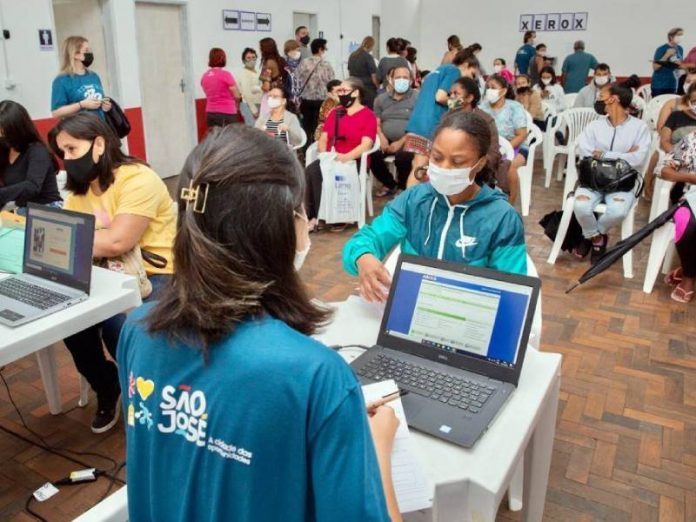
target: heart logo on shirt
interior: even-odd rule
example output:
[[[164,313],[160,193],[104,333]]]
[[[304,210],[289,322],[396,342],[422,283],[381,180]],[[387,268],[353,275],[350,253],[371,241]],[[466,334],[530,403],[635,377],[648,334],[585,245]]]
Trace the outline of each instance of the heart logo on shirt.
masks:
[[[153,393],[155,386],[154,382],[151,380],[146,380],[139,376],[136,380],[136,384],[137,390],[142,400],[145,400]]]

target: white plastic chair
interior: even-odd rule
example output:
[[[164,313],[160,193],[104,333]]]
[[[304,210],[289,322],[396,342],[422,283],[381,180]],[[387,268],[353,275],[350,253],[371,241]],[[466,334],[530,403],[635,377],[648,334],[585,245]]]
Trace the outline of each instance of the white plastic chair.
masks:
[[[564,106],[566,110],[574,107],[574,104],[576,99],[578,95],[578,93],[567,93],[565,94],[564,95]]]
[[[308,147],[305,153],[305,165],[306,167],[318,159],[318,143],[315,141]]]
[[[636,95],[642,98],[646,103],[646,104],[650,102],[652,98],[651,85],[649,84],[644,84],[639,87],[636,91]]]
[[[671,267],[674,253],[674,244],[675,224],[670,221],[655,231],[653,233],[648,259],[643,287],[644,293],[650,294],[653,289],[661,267],[663,273],[667,273]],[[656,176],[652,204],[650,221],[669,208],[670,198],[670,193],[673,183]]]
[[[515,155],[513,146],[511,144],[507,139],[502,136],[499,136],[499,150],[502,157],[510,161],[512,161]]]
[[[557,131],[564,131],[567,127],[568,133],[567,144],[575,143],[580,134],[589,123],[601,117],[594,109],[586,108],[573,108],[565,111],[560,114],[557,119],[556,125],[549,127],[547,133],[547,143],[549,146],[544,148],[548,155],[545,158],[545,187],[549,188],[556,157],[559,154],[563,154],[568,155],[569,149],[568,145],[563,145],[555,144],[555,135]],[[562,169],[560,169],[558,175],[558,180],[562,179]]]
[[[307,136],[305,131],[301,128],[302,134],[302,139],[300,143],[295,145],[291,145],[289,139],[289,134],[287,134],[288,145],[294,150],[298,150],[302,148],[306,145],[307,140]]]
[[[532,123],[529,129],[529,134],[526,143],[529,149],[526,164],[518,168],[518,174],[520,186],[520,202],[523,217],[528,215],[531,201],[532,181],[537,148],[543,143],[543,134],[539,128]]]
[[[574,193],[565,193],[565,189],[574,186],[577,180],[577,173],[574,163],[576,142],[573,142],[572,152],[569,156],[569,167],[566,174],[566,179],[564,192],[563,213],[550,254],[547,262],[554,265],[559,254],[568,229],[573,214],[574,208],[575,197]],[[621,236],[622,240],[633,234],[635,215],[635,210],[637,205],[638,199],[636,201],[629,211],[621,226]],[[624,277],[628,279],[633,278],[633,251],[629,250],[622,258]],[[595,207],[594,212],[600,214],[606,212],[606,205],[602,203]],[[572,168],[570,165],[572,159]]]
[[[651,99],[648,103],[643,113],[643,119],[649,126],[652,131],[656,131],[657,124],[662,107],[669,101],[679,97],[677,94],[664,94]]]

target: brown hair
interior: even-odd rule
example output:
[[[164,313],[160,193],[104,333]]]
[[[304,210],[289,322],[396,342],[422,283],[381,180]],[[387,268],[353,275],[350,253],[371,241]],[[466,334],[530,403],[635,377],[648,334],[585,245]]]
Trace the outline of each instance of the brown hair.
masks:
[[[211,345],[228,335],[243,321],[267,314],[306,334],[311,334],[330,314],[312,303],[293,265],[296,248],[294,212],[301,208],[304,197],[304,172],[296,158],[286,145],[256,129],[241,125],[213,129],[188,157],[180,175],[179,189],[192,185],[202,191],[207,187],[207,200],[203,213],[194,212],[194,204],[180,201],[174,252],[177,269],[159,301],[147,318],[149,332],[162,332],[171,340],[179,340],[203,351],[206,357]]]
[[[62,74],[75,74],[76,72],[74,68],[74,59],[83,44],[89,40],[81,36],[69,36],[64,41],[62,45],[62,62],[60,72]]]
[[[220,48],[210,48],[209,55],[208,66],[212,68],[217,67],[225,67],[226,63],[226,54],[224,50]]]
[[[366,36],[363,40],[361,44],[356,50],[351,53],[350,57],[356,55],[362,51],[368,51],[374,48],[375,44],[375,39],[371,36]]]
[[[287,40],[284,44],[284,54],[287,55],[291,52],[295,50],[300,48],[300,45],[296,40],[292,39],[291,40]]]

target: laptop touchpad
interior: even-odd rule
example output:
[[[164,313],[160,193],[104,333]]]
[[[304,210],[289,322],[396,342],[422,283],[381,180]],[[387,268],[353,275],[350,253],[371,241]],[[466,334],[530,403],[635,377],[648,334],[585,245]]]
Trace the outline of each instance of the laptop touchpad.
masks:
[[[428,403],[428,399],[413,393],[411,393],[402,397],[402,402],[407,420],[411,422],[415,421],[419,414]]]

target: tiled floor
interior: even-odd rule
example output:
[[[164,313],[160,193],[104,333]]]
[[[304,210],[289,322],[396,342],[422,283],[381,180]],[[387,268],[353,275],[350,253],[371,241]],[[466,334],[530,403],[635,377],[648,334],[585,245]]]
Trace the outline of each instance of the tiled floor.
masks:
[[[635,250],[635,280],[623,280],[620,264],[568,296],[563,291],[588,265],[562,254],[554,267],[545,263],[551,245],[537,224],[542,215],[560,206],[561,183],[554,182],[550,190],[543,189],[541,171],[537,168],[531,214],[525,221],[529,251],[542,277],[543,318],[542,350],[564,354],[561,400],[545,516],[546,521],[654,521],[675,522],[696,520],[696,329],[694,306],[673,303],[661,281],[650,296],[641,291],[649,240]],[[76,409],[79,380],[66,350],[59,357],[64,406],[68,413],[55,417],[48,414],[35,357],[27,357],[3,369],[17,403],[31,427],[55,445],[107,454],[120,462],[125,455],[122,427],[104,436],[93,435],[88,428],[95,404]],[[0,431],[0,520],[32,520],[23,510],[27,495],[46,481],[60,478],[76,466]],[[314,295],[326,301],[342,300],[355,291],[356,282],[342,271],[340,250],[354,229],[339,233],[324,232],[313,236],[312,250],[302,272]],[[97,502],[109,484],[103,478],[94,484],[65,489],[35,510],[51,521],[69,520]],[[4,390],[0,386],[0,426],[25,434]],[[519,514],[508,512],[503,504],[498,520],[519,520]],[[647,205],[642,201],[637,220],[639,226],[646,222]],[[104,467],[109,465],[90,458],[94,465]]]

